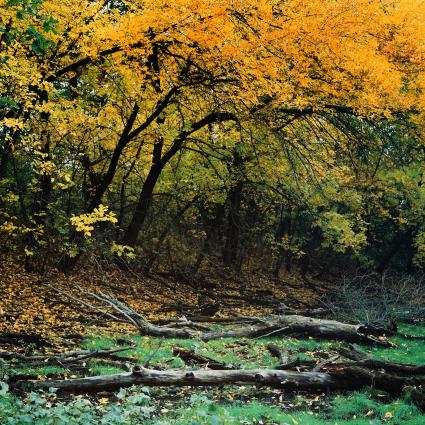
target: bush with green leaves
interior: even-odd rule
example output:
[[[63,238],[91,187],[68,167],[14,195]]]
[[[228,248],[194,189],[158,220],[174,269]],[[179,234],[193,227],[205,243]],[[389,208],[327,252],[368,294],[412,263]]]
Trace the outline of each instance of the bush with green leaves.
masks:
[[[155,409],[150,403],[151,399],[146,388],[135,388],[128,390],[121,389],[116,395],[117,401],[112,403],[106,398],[100,398],[97,402],[81,396],[76,397],[69,401],[59,401],[55,391],[45,393],[31,392],[23,400],[8,393],[8,384],[2,383],[0,395],[0,424],[5,425],[82,425],[135,425],[144,424],[146,420],[150,419]]]

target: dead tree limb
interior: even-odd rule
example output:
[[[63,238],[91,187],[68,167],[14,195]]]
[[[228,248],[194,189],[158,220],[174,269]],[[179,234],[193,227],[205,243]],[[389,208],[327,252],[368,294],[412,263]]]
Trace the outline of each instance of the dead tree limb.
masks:
[[[47,287],[60,295],[63,295],[75,302],[78,303],[92,311],[96,313],[100,313],[101,315],[109,318],[115,321],[122,321],[121,319],[102,309],[75,296],[69,292],[44,282],[38,282]]]
[[[196,338],[206,341],[214,339],[229,337],[238,338],[259,338],[272,335],[290,335],[300,337],[309,336],[342,340],[350,342],[375,344],[383,346],[392,346],[387,340],[368,333],[368,327],[364,325],[354,325],[330,320],[313,318],[297,315],[279,316],[257,319],[255,323],[230,329],[220,330],[212,330],[202,325],[202,330],[193,330],[193,322],[183,323],[181,327],[159,326],[147,321],[144,316],[113,296],[100,292],[96,294],[87,292],[79,288],[82,294],[101,303],[103,307],[107,306],[113,310],[113,317],[123,319],[137,328],[140,334],[157,337],[192,339]],[[95,311],[101,310],[104,316],[105,311],[94,305]]]
[[[340,357],[339,355],[336,355],[324,360],[316,365],[312,370],[312,372],[318,372],[323,370],[327,365],[332,363]]]
[[[298,358],[297,359],[286,363],[281,364],[275,367],[276,370],[295,370],[299,371],[304,370],[310,370],[317,365],[315,360],[302,360]]]
[[[11,360],[16,360],[19,362],[33,367],[38,366],[44,366],[52,364],[67,365],[95,358],[100,358],[120,361],[133,360],[126,357],[114,355],[117,353],[136,348],[133,346],[128,346],[109,350],[92,350],[74,351],[65,353],[46,355],[26,356],[19,353],[11,352],[0,352],[0,358]]]
[[[173,349],[173,355],[182,359],[186,364],[191,365],[195,364],[199,366],[208,368],[214,370],[230,370],[234,368],[228,366],[224,363],[203,355],[198,354],[194,351],[176,345]]]
[[[324,390],[330,387],[343,389],[344,385],[338,379],[324,373],[301,372],[270,370],[213,370],[205,369],[193,371],[178,370],[160,371],[142,368],[138,368],[129,373],[65,380],[49,381],[36,381],[32,384],[37,389],[57,388],[60,392],[89,392],[110,391],[134,385],[161,386],[216,386],[229,384],[244,385],[257,385],[300,390]]]
[[[309,336],[321,338],[325,338],[370,344],[372,343],[384,346],[392,346],[386,339],[381,339],[361,332],[361,325],[355,325],[347,324],[331,320],[313,318],[295,315],[289,316],[280,316],[268,318],[261,323],[241,327],[227,330],[212,331],[200,334],[200,338],[207,341],[213,339],[225,337],[248,338],[258,338],[273,335],[289,335],[299,337],[304,337]]]
[[[296,309],[292,308],[285,304],[286,303],[281,302],[278,307],[274,310],[275,314],[284,315],[299,315],[313,317],[321,317],[327,315],[329,315],[330,311],[329,309],[318,307],[320,308],[304,309]]]
[[[255,385],[294,390],[302,390],[312,392],[319,391],[356,390],[368,386],[383,390],[395,395],[400,394],[405,386],[420,386],[425,384],[425,376],[401,376],[377,370],[370,370],[362,367],[352,366],[340,366],[336,364],[326,365],[326,372],[301,372],[263,369],[249,370],[214,370],[206,369],[190,371],[176,370],[160,371],[138,367],[131,372],[106,376],[97,376],[65,380],[37,381],[32,383],[34,389],[43,389],[56,388],[59,392],[83,393],[105,391],[111,391],[134,385],[159,386],[205,386],[236,385]]]
[[[283,352],[277,345],[271,343],[266,346],[266,347],[272,356],[278,358],[281,364],[284,364],[288,362],[288,354],[287,352]]]
[[[259,338],[272,335],[288,335],[300,337],[310,336],[322,338],[327,338],[351,342],[392,346],[390,342],[385,339],[363,332],[368,328],[363,325],[354,325],[330,320],[313,318],[297,315],[279,316],[257,319],[255,323],[223,330],[213,330],[203,326],[201,331],[190,329],[194,327],[189,323],[189,327],[182,323],[181,329],[170,326],[158,326],[146,320],[144,316],[113,296],[100,292],[96,294],[87,292],[79,288],[83,294],[109,307],[114,311],[114,315],[124,319],[136,327],[141,334],[156,337],[192,339],[200,339],[206,341],[222,338]]]
[[[371,358],[368,354],[352,346],[348,349],[341,347],[338,351],[340,355],[353,361],[349,362],[334,363],[336,365],[340,365],[364,367],[368,369],[385,370],[383,371],[405,375],[425,375],[425,365],[421,365],[405,364],[386,361]]]

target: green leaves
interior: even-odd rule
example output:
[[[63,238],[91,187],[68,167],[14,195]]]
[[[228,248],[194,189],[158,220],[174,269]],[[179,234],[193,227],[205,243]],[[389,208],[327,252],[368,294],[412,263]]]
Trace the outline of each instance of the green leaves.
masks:
[[[8,0],[6,3],[6,7],[19,6],[21,6],[21,9],[18,9],[16,13],[18,19],[24,19],[25,15],[27,14],[32,15],[36,15],[38,11],[38,6],[44,2],[44,0]]]
[[[54,45],[53,41],[46,38],[32,26],[30,26],[27,30],[27,34],[32,41],[32,50],[36,53],[40,55],[44,55],[49,47],[53,46]],[[48,26],[51,24],[47,24]]]
[[[59,33],[58,32],[56,28],[56,24],[59,22],[52,17],[48,17],[43,23],[43,30],[46,32],[52,32],[55,34]]]
[[[1,97],[0,100],[0,108],[4,108],[15,109],[15,110],[19,109],[19,106],[14,100],[7,97]]]

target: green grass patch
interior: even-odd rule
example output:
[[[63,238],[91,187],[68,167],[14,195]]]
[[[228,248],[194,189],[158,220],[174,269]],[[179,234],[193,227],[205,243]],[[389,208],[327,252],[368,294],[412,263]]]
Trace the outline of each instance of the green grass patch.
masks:
[[[278,424],[301,425],[377,425],[381,424],[406,425],[425,425],[425,415],[407,400],[389,400],[386,394],[367,389],[363,391],[333,396],[286,393],[270,389],[245,386],[227,386],[223,388],[160,388],[123,390],[117,393],[92,397],[71,397],[63,401],[53,393],[29,394],[26,399],[11,395],[3,385],[0,390],[0,424],[12,425],[79,424],[83,425],[98,424],[158,425],[173,424]],[[125,345],[135,345],[133,349],[121,352],[115,355],[143,364],[148,361],[151,366],[165,369],[174,368],[190,368],[173,355],[173,347],[179,345],[232,366],[243,368],[272,368],[280,362],[272,356],[265,346],[271,342],[287,353],[290,360],[327,358],[339,348],[347,345],[343,343],[316,340],[311,338],[301,339],[286,337],[273,337],[261,339],[218,339],[206,343],[195,340],[164,339],[136,336],[129,336],[123,340],[110,335],[103,335],[86,338],[81,344],[82,349],[110,349]],[[108,365],[106,360],[89,359],[83,371],[72,367],[46,366],[34,368],[7,366],[3,361],[0,367],[1,375],[24,374],[62,374],[68,377],[75,376],[119,373],[124,370],[114,364]],[[412,341],[397,337],[391,339],[398,345],[393,348],[359,346],[375,358],[405,363],[421,364],[425,362],[425,341]],[[425,330],[422,326],[403,325],[401,331],[407,334],[424,335]]]

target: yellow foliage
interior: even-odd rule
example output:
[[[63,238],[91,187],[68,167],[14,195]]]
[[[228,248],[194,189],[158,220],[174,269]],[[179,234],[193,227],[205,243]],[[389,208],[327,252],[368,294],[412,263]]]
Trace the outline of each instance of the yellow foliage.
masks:
[[[94,209],[92,213],[83,214],[78,216],[74,216],[70,218],[71,223],[75,228],[77,232],[82,232],[86,238],[90,237],[94,228],[95,224],[101,222],[105,222],[116,223],[117,221],[114,212],[108,212],[108,207],[101,204],[98,208]]]
[[[114,242],[111,247],[111,252],[119,257],[127,257],[125,258],[131,259],[135,258],[134,248],[125,245],[121,245]]]

